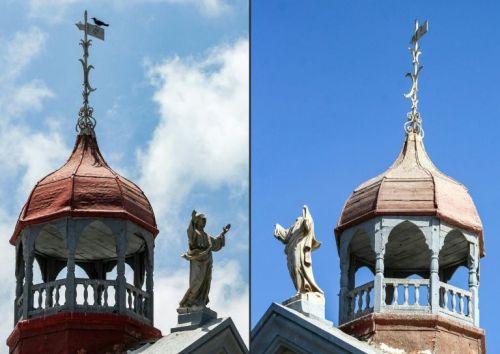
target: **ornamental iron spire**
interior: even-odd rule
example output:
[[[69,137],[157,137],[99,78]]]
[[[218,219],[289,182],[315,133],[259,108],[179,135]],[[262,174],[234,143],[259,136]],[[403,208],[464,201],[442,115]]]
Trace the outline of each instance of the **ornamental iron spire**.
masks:
[[[92,92],[96,90],[96,89],[90,86],[89,79],[89,71],[95,67],[88,64],[89,48],[91,45],[92,40],[88,38],[88,34],[99,39],[104,40],[104,29],[99,26],[97,21],[95,19],[96,25],[89,24],[87,21],[87,10],[84,13],[84,23],[79,22],[75,24],[80,30],[84,31],[84,38],[79,41],[83,49],[83,58],[79,59],[83,68],[83,90],[82,94],[83,98],[83,105],[80,109],[78,115],[78,120],[76,125],[76,129],[79,134],[94,134],[94,128],[96,124],[96,120],[93,116],[93,108],[89,104],[89,97]]]
[[[411,39],[411,43],[415,46],[409,49],[412,55],[413,71],[406,74],[406,77],[410,77],[412,81],[412,86],[410,91],[406,94],[403,95],[412,101],[411,110],[407,115],[407,121],[404,126],[405,132],[408,134],[413,132],[422,136],[423,137],[424,133],[422,126],[422,120],[419,112],[418,111],[418,78],[423,66],[420,65],[419,58],[421,52],[419,48],[419,40],[428,30],[428,21],[425,21],[420,27],[417,19],[415,22],[415,31]]]

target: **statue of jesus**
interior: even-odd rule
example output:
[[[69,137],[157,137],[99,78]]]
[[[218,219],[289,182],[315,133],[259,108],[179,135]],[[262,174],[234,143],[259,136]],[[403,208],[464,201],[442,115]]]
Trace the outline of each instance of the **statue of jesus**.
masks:
[[[287,257],[287,263],[289,272],[298,294],[313,292],[324,294],[315,281],[312,270],[312,263],[311,252],[320,247],[321,243],[315,239],[314,228],[314,223],[307,206],[303,207],[302,215],[298,217],[293,225],[287,229],[278,224],[275,225],[274,236],[286,245],[285,250]]]
[[[198,310],[204,308],[208,304],[209,300],[208,296],[210,288],[212,276],[212,253],[220,250],[225,244],[225,235],[229,230],[232,225],[229,224],[222,228],[222,232],[216,237],[212,237],[204,231],[207,220],[205,214],[199,214],[193,210],[187,232],[189,245],[188,251],[181,256],[190,262],[190,272],[189,287],[179,305],[179,308],[183,308],[191,310]]]

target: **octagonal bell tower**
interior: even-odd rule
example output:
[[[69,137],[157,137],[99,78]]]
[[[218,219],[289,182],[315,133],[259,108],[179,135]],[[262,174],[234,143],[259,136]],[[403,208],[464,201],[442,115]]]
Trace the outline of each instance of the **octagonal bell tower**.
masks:
[[[99,150],[94,129],[96,123],[87,99],[93,90],[88,81],[89,66],[87,60],[90,43],[86,32],[104,40],[104,33],[102,29],[88,23],[85,11],[85,23],[76,24],[86,33],[81,43],[84,50],[82,62],[84,71],[84,102],[79,114],[75,146],[68,160],[62,167],[43,178],[35,186],[21,212],[10,242],[16,249],[15,328],[7,340],[11,353],[92,353],[121,352],[147,341],[161,337],[161,332],[153,326],[153,286],[154,242],[158,231],[152,207],[140,188],[111,169]],[[34,274],[38,270],[41,283],[34,283]],[[130,278],[126,278],[126,268],[130,268]]]
[[[424,147],[422,123],[418,107],[418,77],[422,68],[419,63],[419,39],[427,32],[427,21],[421,26],[417,25],[412,41],[413,72],[407,74],[412,80],[412,90],[405,96],[413,102],[405,128],[405,140],[399,156],[388,170],[356,188],[345,204],[335,231],[341,266],[339,326],[343,331],[389,352],[415,353],[420,352],[445,353],[485,353],[484,331],[479,327],[479,259],[484,256],[483,230],[482,224],[474,204],[465,186],[438,170],[429,157]],[[459,267],[466,267],[468,276],[464,287],[452,286],[449,281]],[[371,271],[372,281],[357,286],[356,271],[364,266]]]

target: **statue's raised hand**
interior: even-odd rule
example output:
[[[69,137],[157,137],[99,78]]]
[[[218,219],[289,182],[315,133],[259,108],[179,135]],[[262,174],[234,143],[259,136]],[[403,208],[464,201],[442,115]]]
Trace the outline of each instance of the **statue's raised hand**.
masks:
[[[231,226],[231,224],[227,224],[227,225],[223,227],[223,232],[224,234],[228,232],[230,230]]]

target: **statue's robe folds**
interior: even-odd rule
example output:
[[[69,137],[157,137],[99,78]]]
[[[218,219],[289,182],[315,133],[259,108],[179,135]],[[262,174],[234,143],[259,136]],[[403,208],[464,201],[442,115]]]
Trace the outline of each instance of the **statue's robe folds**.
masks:
[[[181,308],[205,307],[209,301],[208,295],[210,288],[212,276],[212,264],[213,266],[212,252],[221,250],[225,243],[225,237],[223,233],[215,238],[209,235],[204,231],[195,229],[192,225],[188,228],[189,250],[181,256],[190,261],[190,274],[189,287],[180,303]]]
[[[276,225],[276,229],[275,233],[277,238],[281,241],[286,244],[285,251],[287,258],[287,264],[289,272],[295,287],[298,293],[317,292],[324,293],[316,283],[313,274],[311,252],[320,247],[321,243],[315,239],[314,228],[314,224],[310,214],[306,208],[303,215],[297,219],[295,223],[287,230],[280,225]]]

